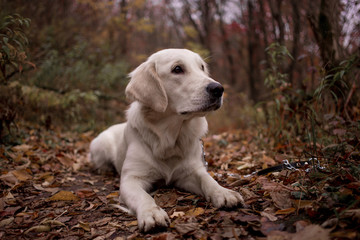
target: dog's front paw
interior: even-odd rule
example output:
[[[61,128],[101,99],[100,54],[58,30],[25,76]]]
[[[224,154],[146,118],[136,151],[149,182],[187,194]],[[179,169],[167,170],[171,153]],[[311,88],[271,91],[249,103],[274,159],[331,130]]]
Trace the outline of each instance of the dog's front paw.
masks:
[[[216,208],[225,207],[234,207],[240,204],[244,206],[245,204],[243,199],[241,195],[237,192],[236,192],[222,187],[213,191],[210,196],[209,195],[207,199],[212,202],[212,203]]]
[[[170,222],[169,218],[167,214],[164,210],[157,206],[155,206],[148,209],[145,209],[137,213],[138,226],[140,230],[146,232],[150,230],[156,226],[163,227],[167,227]]]

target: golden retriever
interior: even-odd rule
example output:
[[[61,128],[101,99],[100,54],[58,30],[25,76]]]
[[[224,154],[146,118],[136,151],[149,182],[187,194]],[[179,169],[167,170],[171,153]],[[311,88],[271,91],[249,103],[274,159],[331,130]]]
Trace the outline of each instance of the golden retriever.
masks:
[[[137,215],[139,230],[147,231],[157,226],[168,226],[169,218],[166,212],[157,205],[152,197],[148,194],[153,184],[159,180],[165,180],[166,183],[205,197],[209,201],[216,207],[231,207],[244,203],[242,196],[237,192],[221,187],[208,173],[202,159],[203,152],[200,138],[206,134],[208,126],[205,117],[206,113],[221,108],[222,102],[223,88],[221,84],[210,78],[206,64],[198,54],[186,49],[165,49],[153,54],[143,63],[130,73],[130,81],[125,91],[127,97],[132,103],[127,113],[127,122],[112,126],[103,132],[90,143],[90,158],[97,168],[106,168],[111,163],[120,175],[120,197],[132,213]]]

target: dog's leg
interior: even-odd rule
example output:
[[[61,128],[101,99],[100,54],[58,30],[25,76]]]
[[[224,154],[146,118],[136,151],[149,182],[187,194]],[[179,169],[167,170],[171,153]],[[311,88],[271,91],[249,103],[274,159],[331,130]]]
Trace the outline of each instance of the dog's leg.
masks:
[[[148,183],[140,178],[135,176],[127,176],[121,178],[120,190],[120,194],[122,199],[130,210],[136,214],[138,222],[139,229],[146,232],[156,226],[167,227],[170,222],[169,218],[166,212],[158,206],[156,204],[154,200],[146,191],[147,185]]]
[[[175,184],[179,187],[189,191],[203,196],[217,208],[224,207],[232,207],[236,206],[240,204],[244,206],[245,205],[244,201],[242,197],[239,193],[225,188],[219,185],[207,172],[204,167],[196,170],[190,175],[183,179],[180,180]]]

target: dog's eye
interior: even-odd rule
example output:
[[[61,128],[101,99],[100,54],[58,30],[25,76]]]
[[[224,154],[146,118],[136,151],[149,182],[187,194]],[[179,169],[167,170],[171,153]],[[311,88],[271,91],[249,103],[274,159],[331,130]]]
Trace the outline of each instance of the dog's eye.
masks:
[[[206,70],[205,69],[204,65],[201,65],[201,66],[202,71]]]
[[[179,66],[175,66],[172,71],[172,73],[179,74],[184,73],[183,69],[181,69],[183,68]]]

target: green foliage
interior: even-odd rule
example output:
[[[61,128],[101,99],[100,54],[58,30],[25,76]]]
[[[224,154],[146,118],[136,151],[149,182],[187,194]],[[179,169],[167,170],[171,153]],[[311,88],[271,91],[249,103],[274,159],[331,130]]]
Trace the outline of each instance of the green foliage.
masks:
[[[348,90],[349,86],[346,80],[346,76],[353,71],[354,67],[360,62],[360,58],[358,55],[354,54],[340,63],[338,67],[335,67],[328,72],[322,78],[319,85],[314,92],[314,96],[320,101],[324,96],[324,94],[330,94],[336,102],[340,98],[338,97],[345,98],[345,94],[344,90]]]
[[[23,96],[22,92],[21,87],[16,84],[12,83],[11,84],[5,85],[0,85],[0,143],[2,135],[3,131],[4,126],[5,127],[10,130],[10,124],[14,123],[16,119],[17,119],[19,115],[22,115],[24,106]]]
[[[265,49],[267,53],[270,57],[270,67],[266,70],[265,75],[266,75],[265,82],[264,82],[267,87],[276,88],[283,87],[287,87],[288,84],[287,79],[288,81],[288,76],[287,74],[282,72],[281,69],[281,63],[288,59],[289,58],[293,60],[293,58],[285,46],[280,45],[279,43],[275,42]]]
[[[24,64],[34,65],[30,62],[26,61],[26,47],[28,44],[28,40],[24,30],[30,26],[30,19],[24,18],[18,14],[14,14],[12,15],[8,15],[1,19],[0,20],[0,95],[0,139],[2,136],[4,126],[9,129],[11,124],[15,122],[18,116],[22,115],[23,105],[24,105],[21,87],[13,84],[9,84],[8,80],[17,72],[22,72]]]
[[[23,65],[26,64],[34,65],[26,60],[26,55],[25,51],[28,44],[28,39],[25,33],[25,29],[29,27],[30,23],[30,19],[24,18],[18,14],[12,14],[14,15],[9,15],[0,20],[0,63],[1,77],[0,79],[3,83],[7,81],[10,75],[8,73],[9,70],[21,72],[23,69]]]
[[[122,61],[112,62],[100,58],[93,53],[90,52],[85,42],[80,42],[63,55],[62,55],[55,49],[49,51],[45,59],[41,65],[39,65],[39,69],[31,80],[32,84],[38,87],[55,91],[55,92],[64,93],[77,89],[84,91],[94,90],[101,91],[106,91],[112,88],[117,88],[121,89],[126,83],[126,76],[128,68],[126,63]]]
[[[34,75],[29,80],[30,86],[25,86],[23,89],[26,101],[32,110],[25,115],[30,119],[35,119],[33,112],[40,112],[42,121],[50,116],[53,122],[71,122],[84,123],[88,122],[92,124],[98,117],[97,110],[105,99],[115,99],[123,101],[124,97],[123,91],[127,81],[128,66],[123,60],[112,62],[103,51],[98,53],[91,51],[91,48],[84,42],[80,41],[63,54],[55,49],[49,50],[43,62],[39,64],[38,69]]]
[[[353,127],[358,125],[347,116],[348,123],[343,115],[346,109],[346,104],[350,104],[352,95],[349,94],[348,83],[351,78],[354,82],[356,78],[354,71],[359,61],[359,56],[353,56],[339,64],[339,66],[332,69],[323,77],[319,81],[317,88],[311,93],[306,93],[304,89],[296,89],[289,83],[287,73],[281,68],[293,59],[285,47],[278,44],[272,44],[267,49],[270,59],[269,67],[266,71],[265,85],[271,89],[271,95],[270,100],[263,104],[268,120],[268,134],[275,139],[274,145],[291,145],[297,140],[308,143],[308,150],[312,152],[315,156],[320,151],[319,146],[326,146],[337,142],[341,145],[349,139],[358,139],[359,135],[353,134],[360,132]],[[334,100],[332,104],[328,101],[330,96]],[[347,101],[343,101],[337,102],[340,98]],[[327,157],[329,153],[323,152]],[[343,103],[343,108],[338,106]]]

